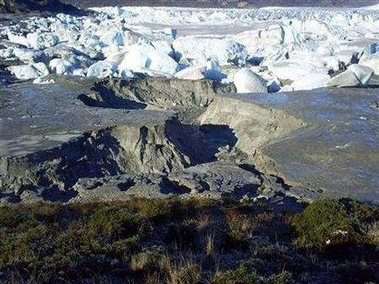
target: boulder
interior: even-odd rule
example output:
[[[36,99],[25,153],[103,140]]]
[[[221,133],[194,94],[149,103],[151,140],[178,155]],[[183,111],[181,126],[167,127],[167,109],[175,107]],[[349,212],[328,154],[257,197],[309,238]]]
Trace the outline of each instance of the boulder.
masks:
[[[266,86],[267,82],[260,76],[256,74],[252,71],[250,69],[244,68],[235,73],[234,78],[234,83],[237,89],[237,93],[267,93],[267,88]]]

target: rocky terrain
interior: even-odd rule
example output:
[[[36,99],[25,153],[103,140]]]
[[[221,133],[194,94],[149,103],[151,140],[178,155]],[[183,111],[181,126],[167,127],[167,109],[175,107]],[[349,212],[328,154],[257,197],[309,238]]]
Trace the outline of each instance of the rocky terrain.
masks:
[[[128,7],[120,8],[94,8],[89,15],[38,15],[19,21],[4,21],[0,26],[1,88],[1,181],[0,198],[3,203],[66,202],[127,199],[133,196],[154,198],[176,195],[184,197],[199,196],[216,198],[229,197],[266,202],[277,208],[297,208],[299,202],[325,197],[350,197],[378,204],[378,115],[378,13],[375,6],[365,9],[216,9]]]
[[[35,11],[44,12],[57,12],[72,13],[79,12],[79,9],[72,5],[63,2],[58,0],[0,0],[0,13],[22,13]]]

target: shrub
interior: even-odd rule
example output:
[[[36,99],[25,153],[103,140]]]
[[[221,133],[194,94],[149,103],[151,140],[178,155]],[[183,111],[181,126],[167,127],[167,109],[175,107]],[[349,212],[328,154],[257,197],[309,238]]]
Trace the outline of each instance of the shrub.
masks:
[[[192,257],[181,257],[179,260],[175,260],[166,255],[161,262],[161,267],[165,272],[167,276],[166,283],[179,284],[186,284],[199,283],[201,279],[201,268]]]
[[[182,249],[196,249],[197,247],[198,231],[196,226],[196,222],[192,220],[184,220],[181,224],[173,223],[167,225],[164,232],[164,241],[167,243],[175,246]]]
[[[252,284],[259,283],[259,277],[256,273],[255,271],[249,272],[249,271],[248,267],[244,264],[240,264],[238,268],[235,270],[231,270],[223,272],[218,272],[215,276],[212,282],[212,283],[227,284],[233,283],[236,284]]]
[[[161,200],[146,200],[143,204],[140,209],[140,214],[145,217],[149,219],[157,220],[161,220],[169,216],[170,216],[172,209],[172,205],[169,201]]]
[[[283,284],[291,282],[292,278],[292,273],[291,273],[288,271],[285,270],[279,273],[280,274],[275,274],[271,276],[267,279],[267,283],[279,284]]]
[[[131,214],[126,208],[117,207],[113,208],[108,208],[102,209],[97,212],[93,214],[89,222],[89,228],[97,235],[105,237],[112,240],[118,240],[128,238],[133,236],[137,234],[142,236],[148,233],[149,229],[148,225],[144,219],[138,216]]]
[[[349,242],[353,242],[358,235],[354,228],[354,221],[350,217],[346,208],[340,201],[327,199],[313,202],[303,212],[296,215],[293,219],[293,224],[297,234],[297,243],[302,247],[319,249],[320,250],[324,250],[328,244],[339,244]]]

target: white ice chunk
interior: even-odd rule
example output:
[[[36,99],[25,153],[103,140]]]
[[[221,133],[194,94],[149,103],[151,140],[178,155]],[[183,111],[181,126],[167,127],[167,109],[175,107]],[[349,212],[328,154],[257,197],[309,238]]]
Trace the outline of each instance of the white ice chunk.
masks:
[[[8,67],[8,71],[9,69],[13,75],[18,79],[25,80],[33,79],[37,78],[41,76],[45,76],[49,74],[48,70],[45,64],[43,63],[37,63],[33,64],[13,66]]]
[[[239,93],[249,93],[253,92],[260,93],[267,93],[267,81],[249,69],[245,68],[242,69],[235,73],[234,78],[234,83],[237,89],[238,94]]]
[[[320,73],[322,74],[310,74],[310,75],[303,78],[292,83],[291,86],[294,90],[309,90],[324,87],[325,83],[330,79],[329,75]]]
[[[376,53],[366,56],[359,61],[359,64],[362,65],[372,68],[375,72],[375,74],[379,75],[379,52],[377,53]]]
[[[232,62],[239,65],[244,65],[247,57],[247,51],[245,47],[232,39],[208,38],[193,36],[186,36],[184,37],[178,37],[173,43],[173,47],[176,53],[176,57],[179,58],[183,57],[193,62],[193,65],[205,64],[209,60],[217,60],[221,66]]]
[[[45,49],[45,48],[54,46],[58,44],[59,40],[58,36],[55,35],[51,33],[40,33],[37,32],[33,33],[28,33],[27,36],[28,43],[29,47],[30,47],[37,50]]]
[[[45,77],[40,77],[36,78],[33,82],[33,84],[52,84],[56,82],[53,79]]]
[[[114,54],[108,57],[108,60],[113,61],[118,63],[118,69],[120,74],[124,70],[131,70],[134,72],[140,72],[145,71],[148,69],[156,73],[163,73],[172,75],[176,73],[177,68],[178,64],[168,55],[156,49],[152,45],[144,44],[135,44],[135,45],[128,47],[126,51],[124,52]]]
[[[356,64],[353,64],[345,71],[337,75],[329,80],[325,83],[325,86],[330,87],[349,87],[362,86],[367,85],[374,73],[373,69],[369,67]]]
[[[107,45],[114,46],[123,46],[124,44],[124,40],[123,35],[120,31],[110,30],[100,35],[100,40]]]
[[[201,64],[203,65],[200,65],[189,67],[179,71],[175,75],[176,78],[187,80],[200,80],[205,78],[204,73],[206,69],[206,64]]]
[[[226,75],[222,73],[220,69],[217,61],[210,61],[205,64],[203,64],[186,68],[176,73],[174,77],[187,80],[193,80],[208,79],[217,81],[221,81],[227,77]]]
[[[20,34],[14,33],[10,31],[8,31],[7,34],[8,40],[13,43],[19,44],[24,46],[28,46],[28,41],[26,37]]]
[[[312,76],[312,74],[328,74],[328,69],[324,65],[322,61],[313,57],[308,58],[302,58],[290,60],[286,60],[274,63],[268,66],[269,71],[271,71],[274,75],[282,80],[287,80],[298,81],[308,76]]]
[[[52,59],[49,64],[49,68],[55,73],[59,75],[65,75],[72,74],[72,73],[75,68],[75,66],[73,62],[68,60],[57,58],[53,59]]]
[[[374,73],[374,71],[372,68],[365,66],[357,64],[353,64],[348,67],[348,70],[352,71],[360,82],[360,85],[367,85]]]
[[[87,71],[87,77],[94,77],[101,78],[112,77],[117,70],[117,66],[118,67],[116,62],[108,61],[99,61],[90,66]]]

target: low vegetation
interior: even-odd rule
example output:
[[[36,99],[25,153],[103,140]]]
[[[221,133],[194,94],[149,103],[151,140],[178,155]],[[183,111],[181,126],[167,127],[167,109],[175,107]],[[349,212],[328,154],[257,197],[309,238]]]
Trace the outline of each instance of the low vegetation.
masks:
[[[316,201],[299,214],[287,212],[275,212],[264,205],[244,203],[230,200],[219,201],[204,199],[181,200],[173,198],[164,200],[149,200],[135,199],[124,202],[60,205],[52,204],[19,205],[0,208],[0,282],[9,283],[218,283],[350,283],[379,282],[378,228],[379,208],[348,200],[328,200]]]

